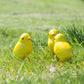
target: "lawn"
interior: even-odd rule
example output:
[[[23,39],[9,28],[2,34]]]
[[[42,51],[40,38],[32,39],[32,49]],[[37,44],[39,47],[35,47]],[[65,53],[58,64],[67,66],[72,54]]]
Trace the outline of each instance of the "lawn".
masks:
[[[84,84],[84,0],[0,0],[0,46],[0,84]],[[57,29],[60,33],[63,33],[66,37],[67,40],[70,44],[73,49],[74,53],[74,55],[71,61],[72,62],[62,62],[59,67],[58,65],[58,62],[56,57],[54,54],[54,60],[51,59],[50,52],[49,50],[47,40],[48,42],[48,33],[50,29],[54,29],[53,28]],[[20,35],[25,32],[26,32],[30,34],[32,38],[33,51],[32,52],[30,55],[31,62],[28,61],[28,59],[25,59],[23,63],[20,59],[16,58],[18,57],[13,56],[13,49],[15,45],[19,39]]]

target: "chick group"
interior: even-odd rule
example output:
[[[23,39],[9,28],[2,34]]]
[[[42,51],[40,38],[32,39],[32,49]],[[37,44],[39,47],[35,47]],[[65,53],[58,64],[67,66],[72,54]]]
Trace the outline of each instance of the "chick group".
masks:
[[[56,29],[53,29],[49,31],[48,38],[48,46],[50,50],[51,54],[51,58],[53,59],[53,54],[54,54],[58,57],[59,61],[59,63],[62,61],[66,61],[70,60],[73,56],[73,51],[70,45],[66,40],[65,36],[63,34],[59,33],[58,32]],[[20,37],[19,41],[17,43],[14,48],[13,53],[15,56],[19,58],[20,58],[23,62],[25,58],[28,58],[29,62],[30,60],[29,55],[32,51],[33,47],[32,49],[31,36],[27,33],[23,33]]]
[[[52,53],[51,56],[53,59],[52,54],[54,53],[58,58],[60,63],[62,61],[67,61],[71,59],[73,56],[73,51],[70,45],[66,40],[65,36],[62,34],[57,32],[59,31],[55,30],[57,29],[53,29],[49,31],[48,40],[48,45],[51,52]],[[53,37],[51,33],[55,33],[55,34]],[[57,31],[56,33],[53,31]]]

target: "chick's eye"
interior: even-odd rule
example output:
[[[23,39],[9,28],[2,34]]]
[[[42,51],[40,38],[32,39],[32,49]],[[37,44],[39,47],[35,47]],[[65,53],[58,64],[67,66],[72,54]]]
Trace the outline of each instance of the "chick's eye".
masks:
[[[24,39],[23,37],[22,40]]]

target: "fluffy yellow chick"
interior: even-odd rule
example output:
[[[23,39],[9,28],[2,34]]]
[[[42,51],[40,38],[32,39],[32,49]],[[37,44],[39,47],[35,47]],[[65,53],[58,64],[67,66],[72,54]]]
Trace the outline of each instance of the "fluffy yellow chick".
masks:
[[[22,59],[22,62],[27,56],[29,61],[30,61],[30,58],[28,56],[31,52],[32,50],[31,37],[28,33],[23,33],[20,37],[19,41],[17,43],[14,48],[13,53],[15,56],[21,59]]]
[[[51,58],[53,59],[54,47],[54,38],[56,34],[57,36],[58,32],[56,29],[53,29],[49,31],[48,40],[48,46],[51,52]]]
[[[59,59],[59,63],[58,61],[59,65],[61,61],[67,61],[72,58],[73,54],[73,51],[71,47],[67,41],[66,40],[64,35],[59,33],[59,34],[56,35],[54,41],[55,43],[54,48],[54,52],[58,58]]]

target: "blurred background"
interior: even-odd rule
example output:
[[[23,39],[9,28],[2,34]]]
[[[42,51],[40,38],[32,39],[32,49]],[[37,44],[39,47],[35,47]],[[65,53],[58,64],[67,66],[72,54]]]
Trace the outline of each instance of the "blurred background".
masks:
[[[53,27],[53,28],[57,26],[58,27],[62,26],[63,25],[67,25],[73,23],[75,23],[77,21],[80,23],[78,24],[83,24],[84,22],[84,0],[0,0],[0,27],[5,27],[12,28],[16,29],[14,28],[18,28],[22,29],[20,28],[28,29],[26,28],[37,29],[45,29]]]

